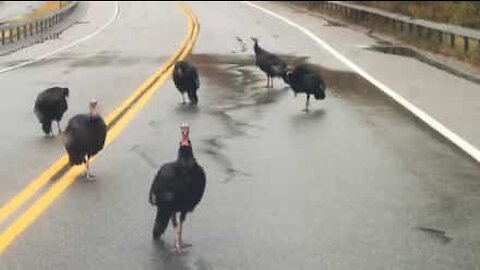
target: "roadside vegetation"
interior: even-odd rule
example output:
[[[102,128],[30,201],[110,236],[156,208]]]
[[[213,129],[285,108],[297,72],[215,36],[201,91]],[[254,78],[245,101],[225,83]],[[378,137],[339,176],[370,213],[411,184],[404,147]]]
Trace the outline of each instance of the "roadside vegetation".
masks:
[[[480,1],[352,1],[352,3],[373,7],[388,11],[405,15],[417,19],[422,19],[451,24],[478,29],[480,29]]]

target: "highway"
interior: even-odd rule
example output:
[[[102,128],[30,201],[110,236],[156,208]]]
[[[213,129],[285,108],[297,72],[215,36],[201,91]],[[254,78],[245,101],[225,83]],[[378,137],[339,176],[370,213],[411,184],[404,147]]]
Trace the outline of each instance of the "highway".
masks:
[[[387,96],[379,89],[299,30],[243,2],[189,2],[184,5],[172,2],[84,2],[82,23],[68,28],[59,38],[1,57],[0,70],[34,59],[31,64],[0,72],[3,89],[0,115],[3,120],[0,136],[0,270],[35,269],[422,269],[476,269],[480,264],[480,181],[480,165]],[[92,171],[98,179],[90,184],[75,176],[83,169],[65,167],[65,150],[60,137],[45,138],[33,112],[34,97],[43,89],[56,85],[70,87],[69,108],[62,121],[63,127],[74,114],[86,112],[91,98],[99,100],[101,115],[111,121],[135,93],[145,92],[110,128],[107,145],[92,163]],[[173,252],[174,234],[171,227],[158,243],[151,236],[156,209],[147,202],[150,185],[161,164],[176,159],[180,123],[189,122],[195,156],[207,173],[207,190],[197,209],[186,217],[184,240],[191,245],[182,256]],[[317,23],[312,31],[350,59],[395,90],[407,87],[402,69],[414,73],[413,67],[427,76],[411,78],[416,85],[441,84],[441,80],[462,81],[466,89],[479,87],[410,59],[367,51],[356,52],[357,45],[370,43],[369,37],[330,25],[316,17]],[[291,64],[307,61],[317,66],[327,85],[326,100],[312,101],[310,113],[302,112],[306,96],[295,97],[289,87],[280,79],[275,80],[273,89],[265,89],[266,77],[255,65],[251,37],[258,37],[261,46],[277,54]],[[198,68],[200,76],[199,103],[196,107],[183,104],[170,76],[172,60],[185,57]],[[276,3],[258,2],[259,5],[299,23],[308,23],[305,15]],[[18,208],[8,212],[4,205],[12,204],[12,198],[17,198]],[[33,180],[43,183],[36,189],[24,190]],[[37,57],[59,51],[37,61]]]

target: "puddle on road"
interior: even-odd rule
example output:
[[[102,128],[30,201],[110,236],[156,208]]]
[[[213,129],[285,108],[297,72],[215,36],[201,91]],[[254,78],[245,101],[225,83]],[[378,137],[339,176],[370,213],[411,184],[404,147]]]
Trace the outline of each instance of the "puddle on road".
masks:
[[[225,182],[229,182],[239,173],[244,176],[249,173],[242,172],[234,167],[234,163],[225,153],[225,140],[240,137],[248,136],[253,128],[263,128],[256,126],[244,119],[238,119],[235,110],[251,109],[258,110],[268,105],[273,104],[286,97],[291,90],[280,78],[274,81],[275,89],[265,89],[266,76],[254,66],[254,55],[224,54],[195,54],[188,59],[197,67],[200,73],[200,77],[209,82],[209,87],[201,89],[208,97],[208,104],[204,105],[207,113],[219,119],[226,131],[225,133],[211,138],[207,138],[205,142],[207,146],[203,151],[221,164],[227,175]],[[386,100],[373,85],[355,73],[328,69],[320,66],[315,66],[327,84],[327,97],[339,98],[348,100],[356,109],[377,114],[379,110],[391,110],[391,107]],[[294,66],[306,62],[309,57],[292,55],[278,55],[290,65]],[[326,114],[323,109],[303,116],[308,121],[313,121],[323,118]]]
[[[276,84],[276,89],[267,89],[263,86],[267,79],[263,74],[259,73],[254,64],[254,60],[253,55],[239,55],[232,54],[226,55],[204,54],[197,54],[191,56],[188,60],[195,64],[200,72],[200,77],[209,82],[209,87],[204,89],[204,95],[208,95],[206,107],[206,113],[216,118],[225,128],[225,132],[213,136],[204,140],[206,146],[202,151],[213,158],[216,162],[222,166],[225,176],[224,183],[229,182],[238,177],[245,178],[252,178],[251,174],[235,167],[234,163],[227,153],[226,149],[228,144],[224,141],[235,138],[248,136],[252,129],[261,128],[243,119],[240,119],[236,116],[235,111],[248,108],[259,108],[276,102],[289,90],[283,86],[283,82],[277,79]],[[246,49],[246,46],[242,40],[237,37],[241,50]]]

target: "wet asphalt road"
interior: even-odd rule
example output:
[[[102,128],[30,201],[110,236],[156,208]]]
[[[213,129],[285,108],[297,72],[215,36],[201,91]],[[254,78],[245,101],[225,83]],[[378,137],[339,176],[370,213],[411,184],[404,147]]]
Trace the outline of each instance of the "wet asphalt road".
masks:
[[[198,108],[178,104],[182,100],[169,79],[118,139],[101,153],[92,167],[98,178],[96,183],[76,182],[28,229],[0,256],[0,269],[335,269],[475,269],[480,263],[480,216],[477,210],[480,206],[480,167],[387,99],[368,83],[349,71],[299,33],[277,21],[240,3],[189,3],[201,22],[201,32],[190,60],[199,68],[201,79]],[[79,47],[35,65],[0,75],[3,83],[12,87],[8,94],[11,102],[4,102],[0,114],[6,123],[1,139],[1,186],[0,201],[4,202],[64,152],[60,140],[45,140],[30,111],[35,95],[41,88],[58,82],[67,83],[71,88],[70,109],[65,119],[85,108],[92,95],[103,103],[102,112],[111,111],[176,49],[186,30],[186,20],[173,3],[121,3],[118,19],[103,33]],[[148,204],[147,195],[152,179],[160,165],[175,158],[179,137],[179,124],[189,121],[195,154],[207,173],[207,189],[203,200],[195,212],[187,217],[184,240],[193,245],[184,256],[173,255],[173,234],[170,228],[161,243],[152,242],[151,235],[155,209]],[[328,84],[327,99],[323,102],[313,102],[313,110],[307,114],[303,113],[304,96],[294,97],[290,90],[278,79],[273,90],[264,89],[265,77],[253,64],[250,36],[258,36],[261,45],[280,54],[292,63],[308,60],[316,64]],[[135,39],[125,34],[127,28],[138,34]],[[105,14],[111,13],[109,5],[104,5]]]

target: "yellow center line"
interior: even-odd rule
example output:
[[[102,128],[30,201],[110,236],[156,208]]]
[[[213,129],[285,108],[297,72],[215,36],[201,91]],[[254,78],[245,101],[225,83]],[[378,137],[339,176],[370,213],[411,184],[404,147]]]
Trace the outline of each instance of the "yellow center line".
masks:
[[[191,51],[196,40],[199,32],[198,20],[189,8],[184,3],[179,3],[181,9],[188,18],[188,33],[181,46],[167,61],[159,70],[148,79],[124,102],[116,109],[105,118],[107,124],[114,123],[108,131],[105,146],[107,146],[113,141],[140,110],[146,105],[153,95],[163,83],[171,74],[175,62],[188,56]],[[71,168],[44,193],[24,212],[8,227],[0,235],[0,254],[31,224],[74,182],[76,178],[84,169],[80,166],[76,166]],[[35,194],[53,176],[68,163],[68,157],[64,155],[48,169],[5,205],[0,210],[0,222],[6,218],[10,214],[15,211]],[[120,115],[121,119],[117,119]]]

